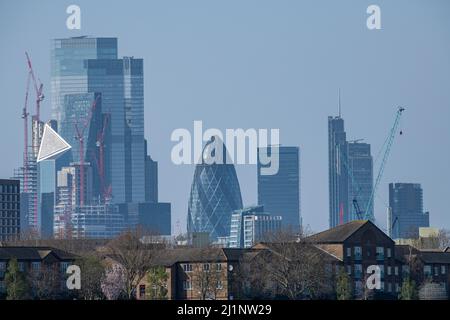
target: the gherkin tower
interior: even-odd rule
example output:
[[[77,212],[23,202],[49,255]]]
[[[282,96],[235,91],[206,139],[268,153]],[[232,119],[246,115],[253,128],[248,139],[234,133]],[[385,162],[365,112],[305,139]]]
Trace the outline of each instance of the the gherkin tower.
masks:
[[[227,151],[222,141],[217,137],[213,137],[207,143],[203,149],[201,163],[197,164],[195,170],[190,195],[188,207],[187,228],[188,233],[199,232],[208,232],[210,235],[210,240],[215,241],[219,237],[229,236],[231,217],[232,212],[238,209],[242,209],[242,201],[240,189],[234,165],[226,163],[227,155]],[[216,151],[215,149],[220,146],[224,149],[222,155],[223,161],[211,162],[212,157],[215,157]]]

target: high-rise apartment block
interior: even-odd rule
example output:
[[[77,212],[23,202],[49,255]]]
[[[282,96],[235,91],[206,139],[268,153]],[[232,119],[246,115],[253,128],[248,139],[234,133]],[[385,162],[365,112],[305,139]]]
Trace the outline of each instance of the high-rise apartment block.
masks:
[[[20,181],[18,180],[0,179],[0,241],[5,241],[17,239],[19,236],[21,231],[20,228]]]
[[[281,216],[273,216],[269,213],[265,212],[263,206],[256,206],[254,207],[250,207],[234,211],[231,217],[231,222],[230,235],[227,240],[227,246],[231,248],[250,248],[256,243],[264,240],[269,241],[277,232],[281,230],[282,218]]]

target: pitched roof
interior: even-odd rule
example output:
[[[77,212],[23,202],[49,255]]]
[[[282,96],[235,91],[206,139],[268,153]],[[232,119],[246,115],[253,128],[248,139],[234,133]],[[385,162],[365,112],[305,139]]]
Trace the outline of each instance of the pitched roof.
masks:
[[[308,237],[309,241],[317,243],[342,243],[352,235],[363,226],[369,223],[372,224],[369,220],[355,220],[335,227],[321,232]]]
[[[76,258],[76,256],[70,253],[55,248],[49,247],[42,247],[20,246],[0,246],[0,260],[8,260],[12,258],[15,258],[19,260],[41,260],[45,259],[48,255],[53,254],[60,260],[72,260]]]
[[[170,266],[176,263],[191,262],[215,262],[236,261],[240,259],[254,251],[260,251],[258,250],[249,249],[219,248],[175,248],[173,249],[165,250],[162,254],[157,256],[154,262],[155,265],[159,265]]]
[[[450,264],[450,252],[445,252],[439,251],[441,252],[435,251],[421,251],[420,255],[420,259],[425,263],[449,264]]]

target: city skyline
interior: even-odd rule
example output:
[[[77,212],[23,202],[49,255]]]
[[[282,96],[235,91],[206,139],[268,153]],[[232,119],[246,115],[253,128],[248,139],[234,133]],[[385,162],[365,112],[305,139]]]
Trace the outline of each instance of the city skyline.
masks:
[[[450,220],[445,203],[445,190],[449,190],[450,173],[444,163],[449,163],[448,132],[444,119],[448,118],[450,97],[444,88],[450,72],[450,64],[442,58],[450,53],[449,44],[441,43],[448,33],[447,23],[434,6],[426,12],[436,18],[431,26],[410,26],[400,50],[392,41],[399,32],[405,30],[393,21],[392,14],[401,21],[413,17],[422,7],[417,4],[406,13],[380,0],[387,22],[380,35],[373,35],[363,28],[364,19],[353,16],[357,9],[340,9],[335,4],[330,4],[339,14],[334,18],[326,12],[313,12],[321,23],[330,22],[340,26],[339,32],[349,31],[350,35],[342,35],[339,43],[333,42],[326,30],[306,17],[302,9],[312,9],[306,4],[295,7],[307,25],[300,23],[291,31],[283,24],[271,30],[265,28],[262,22],[272,7],[266,2],[261,5],[254,17],[260,30],[244,24],[244,15],[234,13],[238,23],[253,42],[242,47],[241,57],[223,47],[227,43],[244,44],[245,37],[237,32],[238,28],[226,31],[221,29],[221,19],[211,25],[226,41],[222,45],[199,25],[192,22],[191,26],[199,35],[179,30],[180,23],[174,25],[166,35],[150,22],[154,28],[150,35],[160,44],[167,44],[163,49],[154,48],[155,44],[146,46],[124,30],[101,27],[102,18],[94,24],[89,20],[80,32],[70,32],[63,29],[63,24],[52,18],[37,29],[45,33],[38,37],[40,43],[63,36],[76,36],[84,34],[117,36],[121,44],[120,55],[132,53],[149,61],[145,69],[146,78],[144,91],[147,98],[145,104],[147,126],[145,136],[149,142],[152,158],[159,162],[160,199],[173,203],[172,231],[176,234],[175,221],[180,220],[183,227],[194,166],[175,166],[170,163],[170,133],[174,128],[187,127],[195,118],[204,120],[208,125],[220,128],[280,127],[281,145],[294,145],[302,148],[302,215],[304,224],[320,231],[328,225],[327,179],[326,152],[326,117],[337,113],[337,87],[341,88],[343,115],[346,119],[347,132],[353,132],[349,139],[364,138],[372,144],[374,155],[378,152],[392,124],[397,105],[408,106],[408,113],[403,122],[404,135],[396,141],[375,204],[376,223],[385,224],[388,182],[416,182],[422,184],[426,192],[425,205],[430,211],[430,226],[450,227]],[[35,68],[44,84],[44,90],[50,98],[48,45],[40,45],[28,35],[21,39],[16,39],[14,49],[8,47],[2,54],[2,67],[8,71],[15,70],[13,79],[0,78],[6,101],[5,113],[14,127],[5,126],[0,133],[17,132],[13,145],[3,139],[0,146],[9,150],[0,172],[4,178],[12,177],[12,171],[21,161],[21,147],[20,114],[26,74],[22,56],[25,49],[30,51]],[[244,206],[256,204],[256,166],[235,166],[242,189]],[[303,62],[295,62],[294,56],[301,57],[300,61],[312,59],[311,53],[321,48],[340,49],[336,56],[322,56],[322,62],[331,67],[331,71],[318,78],[313,68],[307,68]],[[166,54],[177,47],[170,39],[182,40],[184,36],[191,36],[198,47],[190,48],[184,55]],[[268,80],[257,80],[262,61],[269,58],[274,65],[267,71],[280,85]],[[300,33],[299,42],[319,46],[311,51],[300,44],[291,44],[286,37],[278,41],[275,36],[284,33],[290,34]],[[234,78],[226,69],[235,62],[243,64],[244,60],[250,68],[240,70],[232,68],[241,79],[234,86],[230,80]],[[303,27],[312,24],[324,38],[324,43],[310,38]],[[256,48],[278,43],[278,50],[272,49],[249,61]],[[368,47],[357,47],[359,57],[354,56],[344,47],[357,39]],[[211,5],[196,15],[203,21],[211,21],[206,14],[218,7]],[[46,97],[41,111],[47,120],[50,113],[50,99]],[[98,6],[80,2],[87,15]],[[286,55],[293,72],[277,59]],[[430,61],[428,49],[420,49],[425,45],[431,46],[436,53]],[[208,65],[218,68],[225,78],[213,74]],[[166,13],[166,18],[180,18],[178,9],[172,14]],[[205,85],[211,91],[202,97],[200,88]],[[307,69],[306,76],[297,78],[295,72]],[[59,6],[52,8],[47,3],[45,7],[54,15]],[[49,31],[53,26],[61,24],[61,30],[57,32]],[[422,121],[434,123],[424,131]],[[350,70],[351,77],[341,77],[344,70]],[[435,153],[438,144],[440,157],[425,156]],[[183,183],[173,187],[174,176]],[[437,74],[437,80],[428,79],[429,73]],[[238,119],[233,115],[242,110],[244,115]],[[182,99],[170,97],[170,92],[178,94]],[[1,34],[11,38],[6,29],[2,29]],[[212,42],[212,46],[204,45],[205,38]],[[214,80],[208,86],[202,78]],[[374,79],[368,79],[366,72],[373,73]],[[319,60],[314,58],[311,63],[317,67]],[[221,87],[226,84],[232,87],[224,91]],[[288,21],[293,22],[295,17],[288,14]],[[113,5],[113,13],[119,14],[118,8]],[[342,14],[350,20],[341,22]],[[433,36],[438,24],[442,28]],[[295,54],[287,53],[291,45]],[[382,63],[375,58],[381,54]],[[286,11],[279,8],[275,14]],[[179,117],[173,118],[173,109]],[[265,112],[257,113],[262,106]],[[295,107],[300,110],[290,114]],[[15,25],[10,18],[4,19]],[[217,62],[222,57],[224,64]],[[406,61],[401,62],[402,53]],[[393,35],[388,33],[391,27]]]

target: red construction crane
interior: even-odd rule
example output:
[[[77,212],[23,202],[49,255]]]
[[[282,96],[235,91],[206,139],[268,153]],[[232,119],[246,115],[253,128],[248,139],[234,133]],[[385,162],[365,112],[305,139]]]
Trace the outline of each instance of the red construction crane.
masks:
[[[85,204],[84,199],[84,163],[85,165],[84,158],[84,133],[91,120],[93,113],[95,109],[98,98],[98,95],[93,102],[89,110],[88,115],[84,120],[86,120],[82,124],[81,130],[78,125],[78,119],[76,119],[74,125],[76,132],[75,138],[79,143],[79,159],[80,171],[79,169],[80,177],[80,206],[83,206]]]
[[[25,99],[24,106],[22,110],[22,118],[24,121],[24,141],[23,164],[23,192],[27,193],[28,189],[28,116],[29,114],[27,108],[29,92],[30,81],[31,77],[31,73],[29,71],[28,74],[26,88]]]
[[[99,156],[97,160],[97,165],[99,173],[101,193],[103,200],[107,200],[110,196],[111,190],[110,186],[107,187],[105,182],[104,153],[105,142],[104,144],[106,130],[108,126],[110,114],[105,114],[102,130],[98,132],[96,145],[99,149]]]
[[[25,52],[25,53],[27,60],[29,71],[30,74],[33,81],[34,86],[36,94],[36,119],[39,123],[40,119],[40,104],[43,100],[44,99],[43,88],[43,84],[37,82],[32,66],[31,60],[27,52]]]

